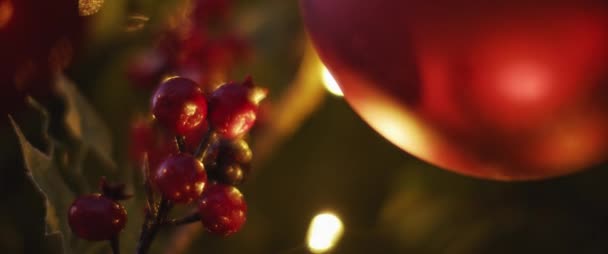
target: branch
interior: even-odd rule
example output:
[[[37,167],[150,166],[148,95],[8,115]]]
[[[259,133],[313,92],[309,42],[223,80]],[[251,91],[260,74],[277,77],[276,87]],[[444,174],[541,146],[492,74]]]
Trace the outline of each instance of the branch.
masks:
[[[157,214],[151,218],[151,213],[146,211],[146,218],[142,230],[139,241],[136,248],[136,254],[147,254],[154,239],[159,229],[162,225],[166,219],[169,212],[173,205],[167,200],[163,198],[160,203]]]
[[[197,222],[201,221],[200,220],[200,214],[197,212],[195,212],[191,214],[181,218],[169,220],[165,222],[165,225],[176,226],[180,226],[189,224]]]
[[[120,254],[119,242],[119,238],[118,236],[114,236],[110,241],[111,249],[113,254]]]

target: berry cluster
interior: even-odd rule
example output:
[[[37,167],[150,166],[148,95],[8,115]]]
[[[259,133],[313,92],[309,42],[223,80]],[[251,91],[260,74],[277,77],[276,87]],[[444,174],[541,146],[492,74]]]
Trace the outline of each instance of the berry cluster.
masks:
[[[178,11],[168,26],[158,35],[159,39],[154,47],[142,51],[134,57],[128,66],[127,75],[132,84],[141,88],[150,88],[166,75],[176,75],[191,79],[208,91],[214,89],[214,85],[223,80],[230,70],[245,62],[250,57],[250,49],[248,44],[230,25],[230,19],[232,11],[231,0],[193,0],[189,5],[183,6],[184,11]]]
[[[239,230],[245,221],[246,204],[240,191],[232,186],[240,184],[248,173],[252,155],[248,145],[242,138],[254,124],[258,109],[258,102],[266,96],[266,90],[255,86],[251,77],[240,83],[232,82],[224,84],[207,96],[194,81],[180,77],[173,77],[162,82],[154,94],[152,100],[152,112],[157,123],[164,129],[177,137],[179,152],[167,156],[161,164],[150,172],[150,182],[166,201],[177,204],[188,204],[196,200],[198,201],[200,218],[208,232],[226,236]]]
[[[144,225],[138,253],[146,253],[151,241],[159,227],[165,225],[179,225],[200,220],[208,232],[222,236],[228,236],[238,231],[245,224],[247,207],[243,196],[236,186],[242,183],[249,173],[251,165],[252,153],[244,138],[255,122],[259,103],[266,95],[266,90],[254,85],[253,80],[249,77],[242,82],[226,82],[208,95],[193,81],[182,77],[173,77],[162,81],[152,97],[151,111],[155,121],[138,123],[135,138],[144,142],[136,149],[132,149],[132,153],[144,153],[137,158],[149,158],[150,162],[155,161],[144,172],[149,199],[146,211],[146,221]],[[127,212],[115,201],[123,199],[127,196],[106,186],[105,180],[101,186],[105,193],[81,196],[74,203],[69,212],[71,228],[76,235],[87,240],[111,240],[124,226]],[[198,210],[195,214],[179,219],[167,219],[169,209],[174,205],[185,205],[193,203],[198,204]],[[161,200],[155,200],[154,193],[160,194]],[[147,151],[154,151],[146,157]],[[148,150],[143,145],[151,145]],[[155,136],[156,132],[164,135]]]
[[[147,198],[145,209],[145,218],[137,248],[137,254],[147,253],[158,230],[164,226],[177,226],[200,221],[208,232],[221,236],[228,236],[240,230],[246,220],[247,205],[237,186],[242,183],[250,172],[252,153],[244,138],[255,123],[258,113],[258,104],[266,95],[266,90],[256,86],[250,76],[241,82],[216,82],[225,80],[229,70],[246,57],[248,49],[246,44],[226,28],[231,7],[228,0],[195,0],[184,10],[189,10],[186,20],[181,20],[161,34],[158,45],[150,51],[135,58],[128,68],[127,75],[136,86],[148,88],[160,83],[152,95],[150,112],[153,117],[146,117],[136,120],[131,128],[129,153],[132,160],[137,163],[144,162],[143,173]],[[117,235],[125,225],[126,211],[116,202],[125,198],[121,188],[109,188],[103,181],[103,194],[83,195],[74,202],[69,213],[71,230],[79,237],[92,241],[111,240],[114,249],[118,249]],[[181,218],[169,219],[169,210],[176,205],[192,205],[196,207],[194,213]]]

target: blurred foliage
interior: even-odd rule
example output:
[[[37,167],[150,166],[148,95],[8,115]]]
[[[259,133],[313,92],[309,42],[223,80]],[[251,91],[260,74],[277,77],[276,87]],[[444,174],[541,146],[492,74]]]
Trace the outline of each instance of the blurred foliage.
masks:
[[[326,99],[293,136],[287,138],[268,160],[254,169],[253,177],[246,183],[243,190],[249,205],[248,223],[241,233],[226,239],[213,237],[202,232],[199,225],[193,225],[179,232],[180,242],[168,237],[172,232],[162,232],[153,246],[153,253],[171,253],[182,248],[188,253],[307,253],[304,239],[310,219],[318,212],[329,210],[341,215],[345,225],[345,236],[333,253],[607,253],[608,199],[604,181],[608,176],[606,165],[575,175],[540,182],[506,183],[477,180],[443,171],[404,153],[380,137],[359,118],[342,99],[332,97]],[[127,228],[121,236],[123,251],[131,254],[140,228],[143,198],[137,165],[127,162],[128,130],[134,115],[147,113],[150,91],[140,90],[129,84],[125,76],[126,63],[135,52],[152,44],[167,15],[180,1],[143,0],[105,1],[100,11],[91,17],[88,30],[88,41],[83,45],[66,74],[84,94],[78,95],[75,89],[64,89],[63,97],[45,104],[50,118],[49,134],[55,147],[55,165],[66,164],[73,172],[60,172],[71,194],[60,194],[67,190],[52,191],[51,201],[94,190],[100,176],[107,175],[110,179],[125,181],[136,196],[125,204],[129,213]],[[59,235],[48,235],[44,197],[29,178],[27,171],[37,172],[22,155],[48,146],[39,111],[29,108],[13,116],[23,134],[17,136],[9,124],[0,125],[1,151],[0,194],[0,253],[57,253]],[[232,75],[231,79],[239,79],[250,72],[259,83],[270,88],[270,106],[286,91],[298,70],[306,45],[299,17],[297,1],[265,0],[240,0],[234,25],[251,39],[255,53],[252,64]],[[64,229],[64,236],[77,253],[109,253],[107,245],[74,240]],[[124,27],[133,22],[133,14],[149,18],[140,30],[126,32]],[[66,215],[65,202],[54,216],[61,218]],[[80,135],[73,135],[76,127],[81,129]],[[56,188],[54,181],[45,186]],[[34,173],[33,180],[42,181]]]

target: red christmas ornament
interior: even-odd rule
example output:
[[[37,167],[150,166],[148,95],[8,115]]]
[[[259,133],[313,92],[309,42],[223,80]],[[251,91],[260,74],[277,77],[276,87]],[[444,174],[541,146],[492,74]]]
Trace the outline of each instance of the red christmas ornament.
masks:
[[[303,16],[310,35],[322,59],[335,76],[350,104],[373,128],[402,149],[424,160],[459,173],[484,178],[506,180],[538,179],[571,173],[602,161],[608,156],[608,3],[604,1],[584,0],[564,0],[542,1],[510,0],[484,1],[479,0],[411,1],[377,0],[301,0]]]

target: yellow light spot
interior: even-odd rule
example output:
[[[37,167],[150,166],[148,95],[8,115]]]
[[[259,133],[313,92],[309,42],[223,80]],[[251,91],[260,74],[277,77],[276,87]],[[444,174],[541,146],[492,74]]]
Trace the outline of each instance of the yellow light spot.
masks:
[[[79,10],[79,15],[82,16],[87,16],[92,15],[98,12],[101,8],[104,2],[104,0],[79,0],[78,4]]]
[[[313,218],[310,225],[308,232],[307,238],[307,242],[309,250],[313,253],[322,253],[326,252],[335,246],[341,237],[343,233],[343,224],[341,220],[335,214],[329,213],[320,213]]]
[[[187,116],[194,116],[198,108],[197,105],[196,105],[192,103],[188,103],[185,105],[184,112]]]
[[[322,66],[321,75],[322,73],[323,82],[325,87],[327,91],[336,96],[338,96],[342,97],[343,93],[340,87],[328,69],[324,66]]]
[[[125,31],[130,32],[132,32],[140,30],[144,28],[147,23],[150,19],[150,18],[144,15],[140,14],[133,14],[127,17],[127,23],[125,27]]]
[[[161,81],[160,83],[163,83],[168,81],[172,79],[178,78],[181,76],[173,75],[167,75],[169,76],[164,76]]]
[[[205,185],[204,183],[196,183],[195,186],[195,188],[198,193],[202,193],[203,190]]]
[[[250,91],[249,96],[249,100],[255,104],[259,104],[262,100],[266,98],[268,94],[268,90],[264,88],[256,87],[255,87]]]

